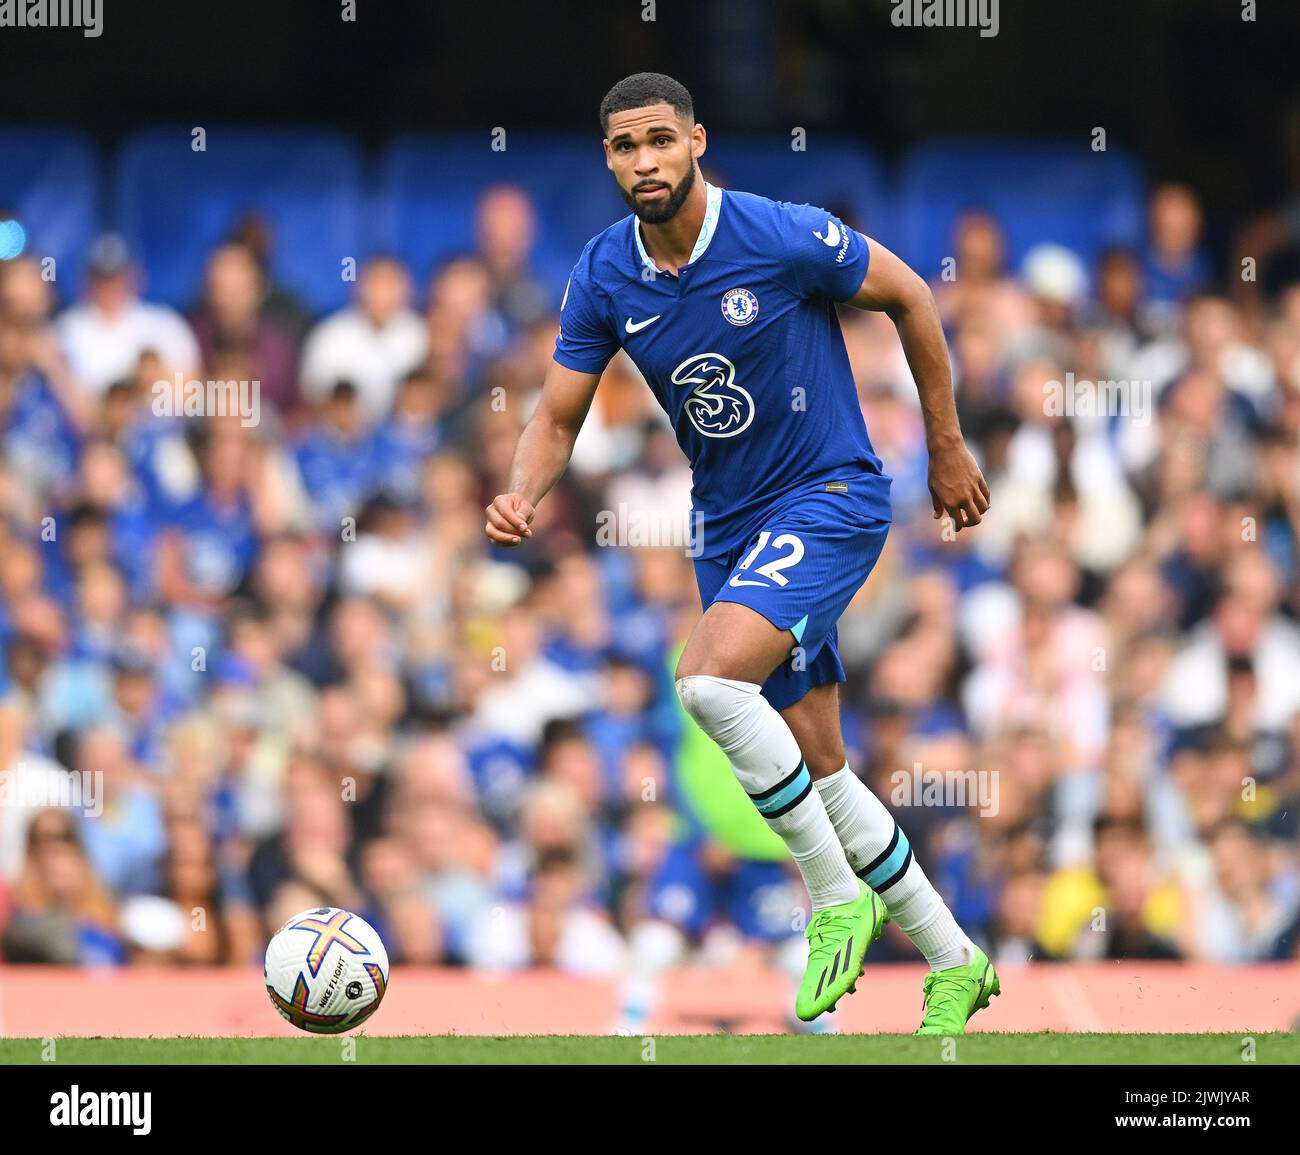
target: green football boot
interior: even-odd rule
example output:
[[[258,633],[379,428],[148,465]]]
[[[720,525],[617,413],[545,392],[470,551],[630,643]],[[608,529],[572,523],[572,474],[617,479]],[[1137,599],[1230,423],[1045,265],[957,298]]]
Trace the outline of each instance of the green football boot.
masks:
[[[964,1034],[970,1016],[988,1006],[991,998],[1000,994],[1000,980],[986,954],[976,946],[973,962],[928,974],[924,981],[924,1011],[922,1024],[914,1035],[956,1036]]]
[[[826,908],[815,913],[806,930],[809,947],[808,961],[796,1000],[796,1016],[803,1021],[811,1021],[827,1010],[833,1010],[842,995],[855,991],[857,978],[862,974],[868,946],[879,938],[888,919],[883,901],[859,879],[860,895],[855,901]]]

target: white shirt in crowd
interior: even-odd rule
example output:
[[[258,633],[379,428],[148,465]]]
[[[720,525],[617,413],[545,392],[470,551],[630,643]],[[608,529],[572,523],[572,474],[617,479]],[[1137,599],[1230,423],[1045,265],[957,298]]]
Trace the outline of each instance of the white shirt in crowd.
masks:
[[[408,309],[397,313],[382,327],[377,327],[358,310],[349,307],[320,322],[308,335],[303,348],[300,388],[304,400],[315,402],[323,401],[337,382],[345,379],[355,385],[362,408],[374,421],[383,418],[391,408],[400,379],[423,361],[427,350],[427,332],[424,320],[417,312]]]
[[[1178,727],[1208,726],[1224,716],[1228,703],[1229,661],[1213,623],[1203,622],[1195,629],[1167,668],[1161,700],[1171,722]],[[1254,722],[1259,730],[1284,731],[1300,708],[1300,629],[1277,614],[1265,624],[1252,657],[1258,686]]]
[[[116,382],[133,376],[141,353],[151,350],[159,355],[170,373],[181,372],[187,380],[195,376],[202,365],[199,346],[189,325],[178,313],[168,307],[136,300],[111,319],[94,305],[83,303],[68,308],[56,319],[56,333],[75,379],[89,394],[100,395]]]

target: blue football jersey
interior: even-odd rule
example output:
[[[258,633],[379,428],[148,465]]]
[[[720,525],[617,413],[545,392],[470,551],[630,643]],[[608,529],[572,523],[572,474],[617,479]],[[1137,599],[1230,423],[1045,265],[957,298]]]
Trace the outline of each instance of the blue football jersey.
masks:
[[[554,360],[578,372],[599,373],[623,346],[670,418],[693,471],[693,503],[699,522],[701,556],[718,556],[741,546],[757,522],[775,505],[825,487],[827,482],[847,482],[869,516],[889,521],[889,480],[871,446],[834,305],[855,295],[866,274],[870,255],[865,237],[823,210],[709,186],[706,219],[689,263],[676,276],[658,270],[646,252],[635,215],[627,216],[589,241],[572,272],[562,305]]]

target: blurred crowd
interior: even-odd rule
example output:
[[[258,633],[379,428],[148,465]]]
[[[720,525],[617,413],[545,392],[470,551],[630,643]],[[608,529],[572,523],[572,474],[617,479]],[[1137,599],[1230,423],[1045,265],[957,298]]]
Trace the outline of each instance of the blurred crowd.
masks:
[[[512,552],[488,546],[482,508],[499,491],[552,352],[559,303],[529,265],[539,221],[523,191],[499,186],[482,195],[473,247],[429,276],[383,254],[361,264],[350,308],[315,318],[270,274],[275,238],[252,217],[212,251],[188,314],[149,302],[148,271],[114,234],[94,242],[84,298],[63,301],[35,258],[0,262],[0,867],[0,952],[9,962],[251,964],[286,916],[321,903],[351,908],[377,926],[395,962],[597,972],[802,951],[802,887],[712,748],[678,709],[670,678],[676,654],[700,612],[688,547],[599,536],[611,510],[626,524],[688,529],[690,475],[666,419],[623,355],[606,372],[567,476],[539,510],[534,537]],[[1300,283],[1266,286],[1208,247],[1196,192],[1170,184],[1152,191],[1144,246],[1106,251],[1093,266],[1050,244],[1009,268],[999,220],[972,210],[956,225],[953,268],[932,283],[951,348],[961,421],[992,488],[992,511],[978,529],[953,537],[931,518],[921,413],[892,323],[881,315],[842,311],[868,431],[893,480],[894,525],[882,562],[839,626],[851,766],[890,805],[961,923],[999,961],[1154,957],[1239,962],[1295,957],[1300,917]],[[160,413],[155,383],[182,380],[260,382],[258,417]],[[994,806],[918,805],[911,778],[937,772],[992,783]],[[1091,382],[1123,382],[1125,406],[1086,403]],[[872,959],[917,958],[892,926]],[[1062,412],[1052,383],[1085,383]]]

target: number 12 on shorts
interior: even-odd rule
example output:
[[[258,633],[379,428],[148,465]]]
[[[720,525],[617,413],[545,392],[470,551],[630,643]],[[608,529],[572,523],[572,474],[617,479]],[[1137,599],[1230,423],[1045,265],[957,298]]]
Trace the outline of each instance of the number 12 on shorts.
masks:
[[[786,586],[790,579],[780,572],[797,564],[804,556],[805,548],[799,537],[790,533],[782,533],[772,540],[771,531],[760,532],[757,543],[741,562],[729,582],[731,587],[748,586],[768,586],[768,582],[748,579],[741,576],[741,571],[747,571],[756,558],[771,544],[774,550],[782,551],[788,548],[790,552],[783,553],[753,570],[754,575],[761,575],[780,587]]]

